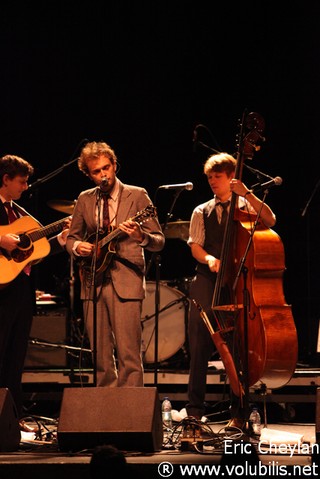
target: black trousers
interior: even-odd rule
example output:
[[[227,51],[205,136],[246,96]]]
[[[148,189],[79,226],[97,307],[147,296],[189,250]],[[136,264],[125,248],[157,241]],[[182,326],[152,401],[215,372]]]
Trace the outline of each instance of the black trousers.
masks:
[[[190,360],[190,364],[188,390],[188,402],[186,406],[187,412],[189,416],[202,417],[205,412],[206,376],[207,378],[208,363],[216,349],[212,338],[209,331],[202,318],[198,309],[192,302],[188,327]],[[203,309],[214,326],[215,322],[213,317],[212,306],[215,284],[216,274],[208,275],[199,273],[194,278],[190,287],[190,300],[194,299]],[[239,398],[230,390],[230,413],[232,417],[244,418],[245,411]],[[227,291],[223,291],[226,301],[229,295]]]
[[[22,415],[22,391],[21,384],[25,358],[27,352],[29,336],[32,323],[35,302],[34,295],[34,291],[30,277],[22,272],[8,285],[0,290],[0,388],[9,388],[16,406],[19,417]]]
[[[205,408],[204,406],[206,390],[206,378],[208,366],[208,362],[211,358],[215,350],[214,344],[208,329],[203,320],[198,309],[192,301],[188,326],[189,349],[190,355],[190,365],[188,389],[188,403],[186,407],[188,415],[197,417],[201,417],[204,413]],[[201,274],[197,274],[192,281],[190,287],[190,299],[196,301],[203,309],[207,313],[209,318],[212,317],[212,313],[211,308],[214,290],[215,279],[215,275],[207,276]]]

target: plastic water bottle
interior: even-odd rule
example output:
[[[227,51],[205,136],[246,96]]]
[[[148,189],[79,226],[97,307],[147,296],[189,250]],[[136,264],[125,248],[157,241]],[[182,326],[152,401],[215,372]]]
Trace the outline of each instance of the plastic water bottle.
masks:
[[[168,397],[163,398],[162,407],[162,419],[163,425],[165,432],[167,432],[171,431],[172,427],[172,405]]]
[[[253,431],[254,434],[256,435],[260,435],[261,433],[261,417],[256,407],[254,407],[249,417],[249,423],[251,424]]]

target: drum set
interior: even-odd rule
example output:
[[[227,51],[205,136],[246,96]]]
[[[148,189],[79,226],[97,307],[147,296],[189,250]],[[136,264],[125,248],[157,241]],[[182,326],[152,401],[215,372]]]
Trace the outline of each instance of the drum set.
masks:
[[[142,305],[141,323],[142,327],[142,341],[143,361],[145,364],[152,365],[156,362],[160,365],[167,366],[183,365],[188,359],[187,333],[190,308],[189,289],[192,278],[191,276],[170,280],[164,280],[159,282],[159,305],[158,314],[156,314],[155,302],[156,288],[156,281],[146,280],[146,295]],[[167,224],[164,230],[166,239],[180,240],[186,244],[189,234],[189,221],[175,221]],[[75,203],[74,201],[62,200],[51,200],[47,202],[49,207],[62,213],[72,215]],[[70,307],[73,308],[74,300],[74,279],[75,273],[73,263],[71,259],[70,269]],[[158,321],[157,359],[155,358],[156,348],[155,339],[156,321]]]
[[[146,296],[143,302],[141,319],[142,327],[142,346],[144,363],[153,364],[156,362],[170,365],[177,353],[181,352],[181,357],[176,359],[180,361],[188,359],[188,352],[186,344],[188,319],[190,305],[190,301],[186,295],[175,287],[171,287],[165,282],[161,282],[159,286],[159,297],[158,332],[158,357],[155,359],[155,328],[156,324],[155,303],[156,282],[148,281],[146,285]]]
[[[156,281],[147,281],[146,288],[146,296],[143,302],[141,319],[142,325],[143,355],[144,363],[149,364],[155,364],[156,362],[163,367],[178,367],[189,366],[188,344],[187,337],[190,308],[189,290],[192,277],[186,277],[169,280],[164,280],[159,282],[159,302],[158,315],[155,314],[156,309],[155,305],[156,285]],[[182,246],[185,246],[189,236],[189,221],[176,221],[167,223],[164,229],[164,234],[167,239],[179,240],[179,255],[182,250]],[[158,329],[157,342],[157,352],[156,349],[156,339],[155,337],[156,325]],[[173,251],[174,255],[173,262],[177,261],[177,251]],[[158,325],[155,324],[158,319]],[[181,241],[185,243],[181,245]]]

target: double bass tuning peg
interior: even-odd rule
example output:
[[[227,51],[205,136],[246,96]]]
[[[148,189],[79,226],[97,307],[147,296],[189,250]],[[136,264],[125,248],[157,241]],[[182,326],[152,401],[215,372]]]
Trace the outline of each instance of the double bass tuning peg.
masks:
[[[263,117],[259,114],[255,112],[251,112],[246,116],[245,121],[245,127],[250,130],[255,130],[261,133],[264,131],[265,127],[265,121]]]

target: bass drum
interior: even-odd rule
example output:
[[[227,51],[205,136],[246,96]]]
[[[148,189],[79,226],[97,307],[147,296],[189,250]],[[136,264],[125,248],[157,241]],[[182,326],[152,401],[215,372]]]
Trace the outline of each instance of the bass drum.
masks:
[[[190,306],[190,301],[183,293],[176,289],[172,288],[161,282],[159,285],[159,293],[160,299],[158,319],[158,363],[170,358],[180,350],[184,346],[186,339],[187,318]],[[142,339],[143,361],[146,363],[155,363],[155,303],[156,283],[150,281],[146,283],[146,296],[142,305],[142,315],[141,319],[142,327]]]

